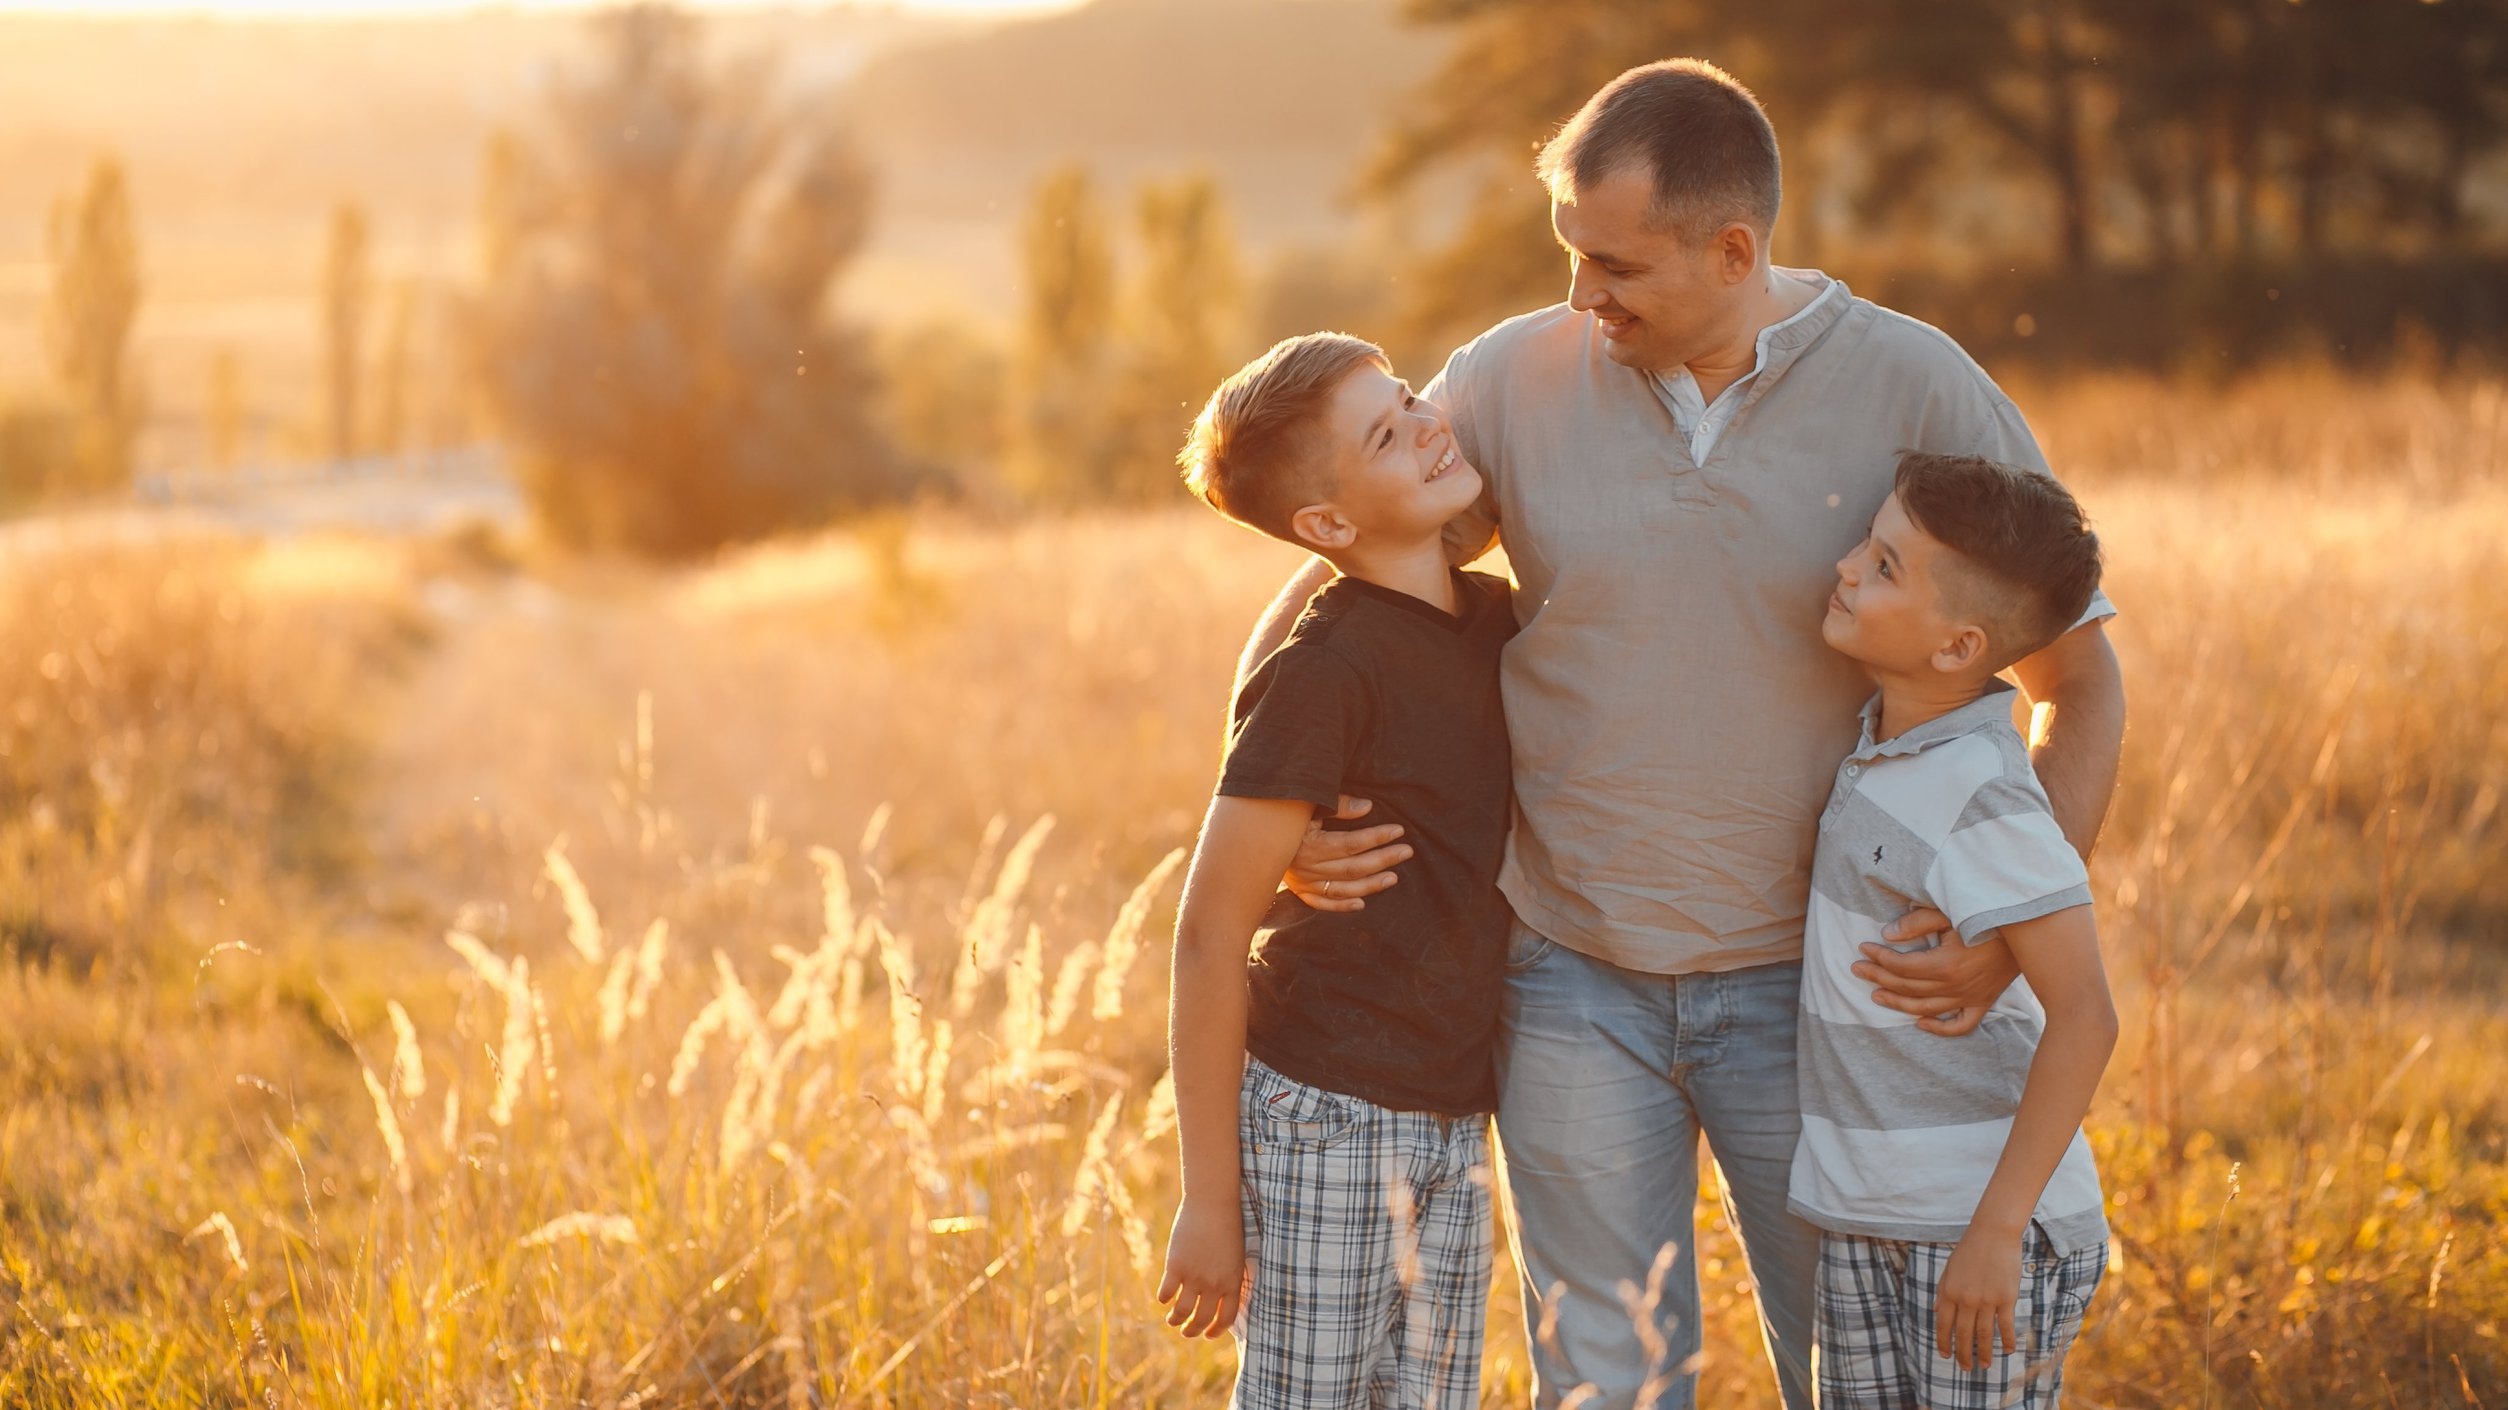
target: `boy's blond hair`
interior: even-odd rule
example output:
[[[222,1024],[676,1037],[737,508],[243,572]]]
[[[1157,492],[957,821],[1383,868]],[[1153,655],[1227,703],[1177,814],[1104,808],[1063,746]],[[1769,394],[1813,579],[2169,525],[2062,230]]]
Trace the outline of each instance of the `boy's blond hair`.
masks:
[[[1365,364],[1388,365],[1382,349],[1365,340],[1340,332],[1317,332],[1285,339],[1222,381],[1199,414],[1177,459],[1189,489],[1224,515],[1268,535],[1297,544],[1291,521],[1297,509],[1328,499],[1334,488],[1320,426],[1335,390],[1352,370]]]

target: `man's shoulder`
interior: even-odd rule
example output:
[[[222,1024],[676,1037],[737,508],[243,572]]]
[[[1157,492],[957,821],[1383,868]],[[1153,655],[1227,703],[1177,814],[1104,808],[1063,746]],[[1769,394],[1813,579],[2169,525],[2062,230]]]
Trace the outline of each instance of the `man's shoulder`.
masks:
[[[1839,321],[1839,330],[1850,335],[1841,341],[1860,359],[1878,359],[1882,364],[1916,371],[1931,383],[1943,380],[1964,381],[2001,395],[1981,365],[1948,333],[1921,319],[1855,294]]]
[[[1591,332],[1591,317],[1562,302],[1511,317],[1488,329],[1455,351],[1449,365],[1449,378],[1457,368],[1477,376],[1487,372],[1508,376],[1520,371],[1528,359],[1580,357]]]

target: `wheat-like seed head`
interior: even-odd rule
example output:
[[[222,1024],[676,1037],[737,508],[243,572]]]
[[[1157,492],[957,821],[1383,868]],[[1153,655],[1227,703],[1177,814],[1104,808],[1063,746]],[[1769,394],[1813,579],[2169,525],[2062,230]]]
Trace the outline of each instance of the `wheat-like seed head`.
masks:
[[[249,1272],[249,1265],[243,1253],[235,1226],[222,1210],[211,1214],[185,1236],[187,1242],[215,1233],[221,1237],[223,1249],[235,1271],[241,1273]]]
[[[1124,985],[1140,949],[1140,939],[1157,896],[1188,854],[1182,847],[1169,852],[1127,898],[1104,944],[1105,961],[1097,976],[1092,1016],[1102,1022],[1120,1017],[1123,1010]]]
[[[1045,1032],[1049,1038],[1061,1035],[1076,1014],[1081,993],[1091,977],[1091,968],[1103,953],[1100,944],[1093,940],[1083,942],[1067,953],[1058,971],[1047,1008]]]
[[[412,1176],[400,1126],[395,1114],[390,1094],[371,1069],[361,1062],[360,1071],[375,1108],[377,1127],[385,1146],[396,1188],[404,1197],[411,1193]]]
[[[1111,1133],[1122,1109],[1122,1096],[1120,1092],[1109,1096],[1088,1134],[1060,1226],[1064,1238],[1076,1236],[1099,1206],[1105,1183],[1117,1177],[1107,1157]]]
[[[1023,946],[1005,971],[1006,1001],[1001,1021],[1002,1051],[999,1067],[1005,1080],[1015,1084],[1026,1080],[1045,1037],[1045,1009],[1041,927],[1031,922]]]
[[[538,1049],[538,1029],[535,1002],[529,980],[527,958],[517,957],[506,966],[506,1019],[498,1056],[498,1086],[488,1114],[492,1123],[502,1128],[510,1124]]]
[[[608,1215],[590,1211],[574,1211],[548,1221],[521,1238],[516,1245],[523,1248],[543,1247],[567,1238],[586,1238],[633,1247],[641,1241],[633,1220],[624,1215]]]
[[[545,872],[559,892],[568,920],[567,939],[587,963],[600,964],[606,955],[606,942],[597,912],[582,881],[564,851],[564,840],[560,839],[549,846],[544,855]]]
[[[1176,1129],[1176,1096],[1174,1075],[1171,1069],[1162,1074],[1154,1086],[1146,1103],[1141,1139],[1144,1143],[1155,1142]]]
[[[627,1000],[626,1017],[630,1022],[646,1017],[650,996],[660,983],[668,946],[668,922],[662,918],[656,918],[650,924],[637,951],[635,982]]]
[[[1051,814],[1039,817],[1010,849],[990,890],[969,919],[959,965],[953,977],[950,1006],[952,1017],[963,1018],[972,1008],[974,997],[983,980],[1000,968],[1009,941],[1013,917],[1032,874],[1035,858],[1055,825]]]
[[[612,1044],[623,1032],[627,1019],[627,1006],[635,969],[636,951],[622,948],[609,958],[605,977],[598,994],[599,1036],[604,1047]]]
[[[427,1085],[423,1060],[413,1022],[399,1001],[387,999],[387,1009],[395,1034],[395,1048],[393,1065],[394,1089],[404,1102],[413,1101],[425,1093]]]
[[[490,987],[501,992],[505,990],[508,980],[508,965],[473,935],[459,928],[448,932],[445,938],[447,945],[464,959],[474,974]]]
[[[926,1057],[921,1001],[914,993],[915,971],[910,951],[888,927],[875,919],[872,923],[882,965],[888,977],[893,1079],[902,1095],[911,1101],[921,1099]]]

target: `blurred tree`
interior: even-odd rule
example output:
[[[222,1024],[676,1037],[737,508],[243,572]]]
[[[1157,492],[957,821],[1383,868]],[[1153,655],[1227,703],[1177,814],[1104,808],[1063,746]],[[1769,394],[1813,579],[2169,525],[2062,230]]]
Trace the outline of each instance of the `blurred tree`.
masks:
[[[55,275],[43,313],[43,333],[53,372],[76,423],[74,451],[66,469],[48,472],[44,492],[121,486],[129,482],[142,411],[140,389],[129,359],[129,342],[141,295],[138,248],[131,206],[120,162],[110,157],[97,160],[81,193],[55,203],[48,228],[48,251]]]
[[[240,356],[232,346],[221,346],[213,355],[210,366],[207,421],[209,459],[213,468],[230,471],[239,463],[247,416]]]
[[[368,223],[362,208],[351,201],[336,207],[328,232],[322,289],[322,351],[324,374],[324,445],[331,460],[346,461],[361,450],[359,415],[367,314],[371,296]]]
[[[370,447],[376,452],[397,462],[408,447],[412,384],[413,328],[418,294],[412,281],[402,280],[395,287],[384,330],[377,378],[378,396]]]
[[[678,557],[899,497],[908,486],[869,420],[870,371],[854,337],[824,316],[836,277],[857,250],[871,209],[869,175],[844,140],[776,103],[763,60],[705,63],[695,22],[667,6],[638,5],[594,18],[598,66],[558,82],[543,143],[504,133],[490,143],[480,219],[483,289],[473,316],[473,369],[513,447],[538,521],[557,542]]]
[[[1171,498],[1181,490],[1174,459],[1196,414],[1216,383],[1241,361],[1244,296],[1239,257],[1217,186],[1207,175],[1147,185],[1138,194],[1137,218],[1142,256],[1129,295],[1121,373],[1114,399],[1114,433],[1099,492],[1111,498],[1144,503]]]
[[[886,428],[892,441],[911,459],[963,486],[973,486],[997,467],[1003,450],[1006,370],[1003,351],[991,342],[972,335],[958,322],[935,320],[906,328],[881,338],[878,350]]]
[[[68,404],[48,396],[34,395],[0,401],[0,513],[15,513],[32,507],[82,484],[81,437],[82,419]]]
[[[1114,279],[1111,239],[1086,169],[1074,163],[1051,172],[1036,189],[1022,233],[1021,250],[1025,298],[1014,361],[1006,476],[1015,490],[1035,499],[1071,499],[1101,495],[1108,486],[1107,464],[1114,451],[1105,397],[1113,359]]]

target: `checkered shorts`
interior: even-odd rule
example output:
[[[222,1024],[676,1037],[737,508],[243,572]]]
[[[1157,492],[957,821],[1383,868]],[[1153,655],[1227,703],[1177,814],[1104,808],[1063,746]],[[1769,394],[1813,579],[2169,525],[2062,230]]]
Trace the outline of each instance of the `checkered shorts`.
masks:
[[[1252,1286],[1236,1327],[1241,1362],[1229,1405],[1244,1410],[1374,1410],[1472,1410],[1477,1407],[1492,1253],[1488,1121],[1391,1110],[1297,1082],[1249,1057],[1240,1100],[1243,1208]]]
[[[1814,1361],[1816,1405],[1827,1410],[2055,1410],[2060,1400],[2063,1362],[2107,1264],[2104,1241],[2059,1257],[2035,1223],[2027,1229],[2022,1246],[2023,1272],[2014,1319],[2023,1346],[1967,1372],[1935,1350],[1935,1311],[1940,1281],[1955,1243],[1906,1242],[1824,1232],[1818,1269]]]

